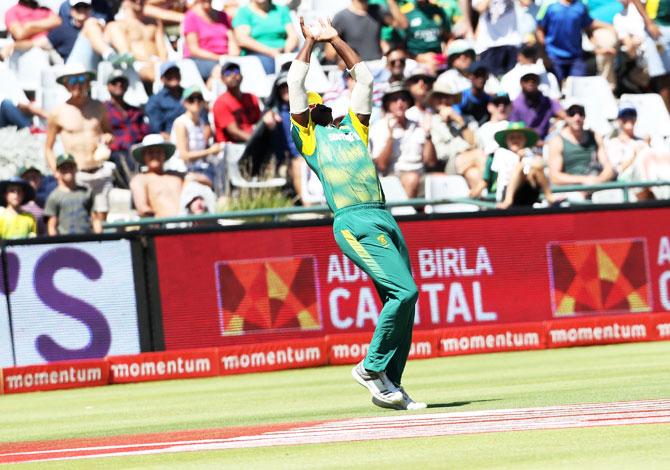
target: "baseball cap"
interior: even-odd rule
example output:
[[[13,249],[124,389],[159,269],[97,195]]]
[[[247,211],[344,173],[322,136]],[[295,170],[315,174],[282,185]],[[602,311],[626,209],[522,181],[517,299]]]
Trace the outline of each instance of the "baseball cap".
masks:
[[[230,62],[226,62],[222,65],[221,70],[223,72],[229,70],[235,69],[240,70],[240,66],[238,63],[228,61]]]
[[[309,106],[317,105],[319,104],[323,104],[323,98],[317,93],[313,91],[307,91],[308,105]]]
[[[489,70],[487,66],[482,62],[478,61],[472,63],[468,69],[468,72],[473,74],[475,75],[479,75],[484,73],[488,74]]]
[[[167,61],[161,65],[159,70],[161,79],[165,74],[166,72],[174,68],[178,68],[177,64],[173,61]]]
[[[76,166],[77,164],[75,158],[70,154],[65,153],[67,154],[62,154],[57,157],[56,162],[56,168],[60,168],[63,164],[71,163]]]
[[[511,102],[510,98],[508,94],[504,92],[499,92],[493,96],[491,100],[492,103],[496,105],[501,104],[510,104]]]
[[[129,80],[122,70],[118,69],[114,69],[111,73],[107,80],[107,84],[108,84],[116,80],[121,79],[126,80],[124,81],[129,82]]]
[[[190,87],[185,89],[182,94],[182,101],[187,99],[193,95],[197,94],[201,96],[203,96],[203,94],[200,88],[196,86],[192,86]]]
[[[22,165],[18,170],[16,175],[20,177],[22,177],[27,173],[30,171],[35,171],[41,174],[42,174],[42,171],[34,165],[28,165]]]
[[[633,104],[625,103],[620,106],[617,116],[618,119],[627,118],[637,118],[637,111]]]

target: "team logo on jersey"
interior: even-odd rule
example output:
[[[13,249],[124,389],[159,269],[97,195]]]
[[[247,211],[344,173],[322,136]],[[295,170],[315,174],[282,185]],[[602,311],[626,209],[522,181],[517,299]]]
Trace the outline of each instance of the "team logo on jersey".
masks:
[[[377,238],[377,239],[382,246],[384,247],[388,246],[389,243],[385,236],[386,235],[380,234]]]

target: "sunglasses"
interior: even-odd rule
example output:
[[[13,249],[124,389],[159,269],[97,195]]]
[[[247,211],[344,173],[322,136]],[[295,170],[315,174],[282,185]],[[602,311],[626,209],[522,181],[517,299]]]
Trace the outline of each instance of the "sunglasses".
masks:
[[[230,68],[223,71],[223,73],[224,76],[229,76],[234,74],[239,75],[240,73],[240,69],[238,68]]]
[[[126,80],[122,79],[116,79],[108,83],[111,85],[114,86],[128,86],[128,82]]]
[[[571,117],[575,117],[573,116],[578,115],[585,117],[585,112],[584,108],[578,107],[572,107],[566,111],[567,115]]]
[[[426,77],[421,76],[417,77],[413,77],[406,82],[411,85],[416,84],[421,82],[427,85],[431,85],[435,80],[430,77]]]
[[[405,65],[406,63],[406,59],[395,59],[389,61],[389,64],[394,66],[397,65]]]
[[[202,102],[204,101],[204,98],[202,96],[194,95],[196,96],[191,96],[186,99],[185,101],[189,103],[193,103]]]
[[[84,84],[88,82],[88,77],[85,75],[76,75],[78,76],[73,76],[69,77],[66,79],[66,83],[71,86],[73,86],[77,84]]]

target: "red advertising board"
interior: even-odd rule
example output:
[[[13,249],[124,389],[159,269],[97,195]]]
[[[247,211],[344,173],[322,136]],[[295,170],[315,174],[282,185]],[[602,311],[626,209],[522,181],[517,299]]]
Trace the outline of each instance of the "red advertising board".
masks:
[[[623,315],[632,317],[670,310],[670,207],[562,213],[409,221],[400,224],[409,248],[415,279],[420,293],[415,332],[471,327],[484,327]],[[232,345],[342,334],[372,333],[382,306],[368,278],[341,253],[333,239],[331,225],[156,236],[155,241],[165,343],[167,350]]]
[[[103,359],[95,360],[63,361],[40,365],[4,368],[0,376],[3,380],[4,394],[87,387],[105,385],[109,384],[109,364]]]
[[[138,355],[114,356],[107,358],[110,369],[110,383],[130,383],[170,379],[180,379],[215,376],[219,373],[217,352],[215,348],[194,349],[179,351],[172,351],[137,354]]]

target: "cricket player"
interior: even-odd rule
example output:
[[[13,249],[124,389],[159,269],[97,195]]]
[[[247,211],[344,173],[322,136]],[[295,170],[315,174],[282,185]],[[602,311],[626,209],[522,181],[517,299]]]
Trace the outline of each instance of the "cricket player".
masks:
[[[385,200],[375,167],[368,151],[368,126],[372,109],[372,90],[373,78],[369,70],[350,46],[341,39],[329,21],[321,20],[319,25],[307,27],[301,18],[301,28],[306,41],[288,71],[289,102],[292,124],[292,136],[297,148],[321,181],[327,202],[334,214],[334,235],[337,243],[347,257],[371,277],[384,304],[366,358],[351,371],[354,379],[369,390],[374,404],[381,407],[401,410],[426,408],[426,404],[413,401],[401,386],[401,380],[410,348],[418,291],[411,272],[409,254],[399,227],[385,205]],[[305,91],[305,83],[312,49],[317,42],[329,42],[347,66],[349,72],[356,82],[351,94],[350,109],[337,128],[333,124],[332,112],[317,93]]]

